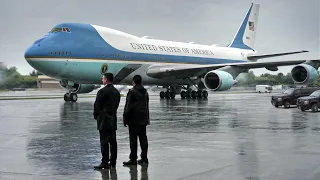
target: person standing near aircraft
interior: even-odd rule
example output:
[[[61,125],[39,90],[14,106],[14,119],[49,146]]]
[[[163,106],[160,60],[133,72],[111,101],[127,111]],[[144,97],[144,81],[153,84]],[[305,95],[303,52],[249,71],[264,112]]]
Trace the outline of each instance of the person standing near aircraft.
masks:
[[[135,75],[133,78],[133,87],[127,94],[125,107],[124,108],[123,121],[125,128],[128,124],[130,144],[130,151],[129,161],[123,163],[124,166],[129,165],[144,164],[148,164],[147,151],[148,153],[148,142],[146,132],[146,126],[150,124],[149,111],[149,96],[147,91],[141,83],[142,79],[140,75]],[[141,148],[141,159],[137,161],[137,139],[138,135]]]
[[[99,130],[101,151],[102,157],[101,164],[93,167],[96,169],[104,169],[102,168],[108,169],[110,166],[115,167],[117,158],[117,142],[116,138],[117,122],[117,111],[120,101],[121,96],[119,91],[113,86],[113,78],[114,78],[112,73],[107,73],[103,75],[102,82],[106,86],[98,91],[94,105],[94,114],[93,112],[94,117],[97,121],[97,130]],[[109,144],[110,145],[111,155],[109,159]],[[110,164],[107,163],[110,161]]]

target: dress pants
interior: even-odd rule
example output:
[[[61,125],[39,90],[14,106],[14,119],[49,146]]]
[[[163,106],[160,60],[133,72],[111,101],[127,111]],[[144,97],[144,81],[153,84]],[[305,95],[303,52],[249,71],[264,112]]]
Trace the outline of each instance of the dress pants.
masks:
[[[104,165],[108,164],[109,160],[111,165],[115,165],[116,164],[117,156],[117,146],[116,135],[116,131],[99,131],[100,137],[100,144],[101,148],[102,160],[101,160]],[[111,150],[110,159],[109,157],[109,144],[110,146],[110,152]]]
[[[141,155],[140,155],[142,160],[148,160],[147,156],[148,150],[148,141],[146,133],[146,125],[140,125],[142,126],[135,125],[131,125],[133,126],[129,126],[129,132],[130,146],[130,150],[131,150],[129,159],[132,161],[136,161],[137,159],[137,139],[139,135],[139,141],[141,149]]]

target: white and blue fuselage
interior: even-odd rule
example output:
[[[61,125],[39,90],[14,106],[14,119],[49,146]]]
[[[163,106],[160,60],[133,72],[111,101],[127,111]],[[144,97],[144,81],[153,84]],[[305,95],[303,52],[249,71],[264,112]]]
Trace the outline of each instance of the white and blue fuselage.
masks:
[[[227,47],[220,47],[178,42],[142,38],[122,32],[108,28],[89,24],[69,23],[64,23],[54,27],[52,31],[34,43],[25,53],[25,58],[31,66],[49,76],[63,80],[70,80],[74,82],[86,84],[96,84],[101,83],[101,68],[103,64],[107,64],[107,71],[112,73],[117,77],[123,68],[127,67],[132,64],[137,65],[135,71],[143,77],[144,84],[156,85],[161,84],[184,84],[189,82],[182,80],[172,80],[176,82],[149,77],[146,73],[149,67],[157,65],[166,65],[171,64],[182,65],[216,64],[237,63],[247,61],[247,56],[255,54],[255,51],[251,49],[243,49]],[[132,80],[128,75],[120,78],[118,84],[131,84]]]
[[[216,90],[227,90],[234,84],[234,80],[240,73],[252,68],[260,68],[264,67],[270,70],[277,70],[277,66],[291,65],[302,63],[306,61],[288,61],[264,63],[248,61],[255,61],[260,58],[265,58],[285,55],[304,52],[304,51],[265,55],[255,55],[258,53],[254,49],[254,44],[256,36],[259,9],[260,5],[252,3],[233,39],[227,47],[220,47],[213,45],[206,45],[151,39],[144,37],[140,37],[109,28],[90,24],[72,23],[64,23],[57,25],[41,39],[35,41],[25,52],[25,58],[29,64],[37,70],[64,83],[63,87],[74,84],[82,84],[86,85],[101,84],[101,73],[110,72],[114,74],[114,84],[127,84],[131,85],[133,76],[137,74],[141,75],[145,85],[161,85],[165,86],[178,85],[193,85],[202,81],[207,89]],[[301,83],[310,82],[317,78],[318,73],[315,68],[317,65],[310,61],[309,65],[305,64],[301,64],[293,69],[292,77],[295,82]],[[196,79],[193,83],[190,78]]]

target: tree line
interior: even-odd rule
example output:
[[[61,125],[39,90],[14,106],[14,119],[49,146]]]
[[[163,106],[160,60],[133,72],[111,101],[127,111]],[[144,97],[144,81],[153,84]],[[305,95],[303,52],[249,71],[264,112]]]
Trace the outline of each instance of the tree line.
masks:
[[[259,84],[264,85],[272,85],[270,86],[279,85],[287,85],[291,86],[295,84],[294,83],[291,76],[291,73],[287,73],[285,76],[283,73],[278,73],[277,75],[267,74],[269,73],[262,74],[259,76],[255,76],[253,72],[254,71],[249,71],[249,73],[245,73],[247,74],[243,75],[244,77],[239,79],[237,86],[243,86],[252,87]],[[311,87],[319,86],[320,88],[320,75],[317,80],[311,84],[307,85]]]
[[[9,90],[15,88],[36,88],[37,86],[37,76],[42,74],[34,70],[28,75],[22,75],[18,72],[16,67],[11,67],[9,68],[1,68],[0,71],[0,90]]]
[[[36,88],[37,86],[37,76],[42,74],[41,73],[34,70],[28,75],[22,75],[18,72],[16,67],[12,67],[8,68],[4,68],[0,69],[0,90],[8,90],[14,88]],[[241,86],[252,87],[259,84],[275,86],[273,85],[294,85],[294,83],[291,77],[291,76],[290,72],[285,75],[282,73],[278,73],[277,75],[273,75],[266,73],[259,76],[255,76],[252,70],[247,73],[239,76],[241,76],[242,77],[238,79],[238,84],[235,86]],[[316,81],[309,85],[310,86],[315,86],[320,87],[320,79],[319,77]]]

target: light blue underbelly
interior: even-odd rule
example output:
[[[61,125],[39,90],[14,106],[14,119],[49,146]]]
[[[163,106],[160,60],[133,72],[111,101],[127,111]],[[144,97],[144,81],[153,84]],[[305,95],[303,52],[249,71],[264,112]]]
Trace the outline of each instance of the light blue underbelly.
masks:
[[[31,66],[49,76],[53,77],[57,79],[71,80],[75,82],[93,84],[101,84],[102,75],[100,70],[103,64],[107,64],[108,68],[107,72],[110,72],[114,74],[114,76],[124,67],[129,64],[125,63],[121,63],[105,62],[106,61],[98,62],[92,62],[60,61],[48,61],[44,60],[42,61],[36,60],[38,61],[28,61]]]

